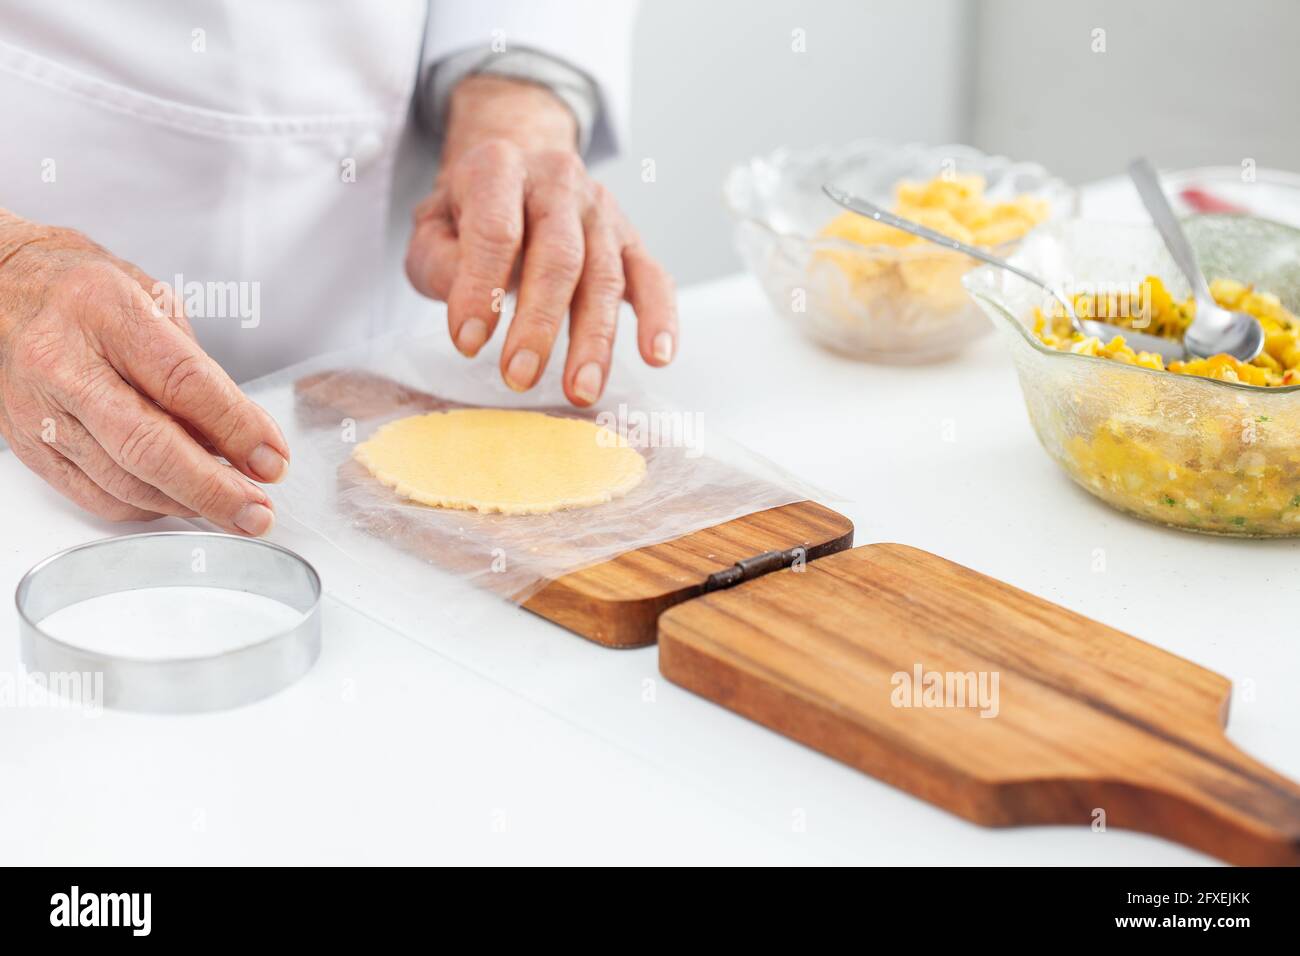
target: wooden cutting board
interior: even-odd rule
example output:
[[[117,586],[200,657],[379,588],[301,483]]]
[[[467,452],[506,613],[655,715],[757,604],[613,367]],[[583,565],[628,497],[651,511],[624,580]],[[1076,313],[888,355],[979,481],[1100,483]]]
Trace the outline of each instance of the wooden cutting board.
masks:
[[[1300,865],[1300,787],[1240,752],[1224,735],[1230,692],[1229,680],[1172,654],[959,565],[911,547],[881,543],[830,555],[798,571],[784,570],[677,605],[660,617],[660,669],[671,681],[798,741],[984,826],[1071,823],[1135,829],[1169,838],[1236,864]]]
[[[907,546],[884,544],[850,550],[854,529],[846,517],[808,500],[750,514],[559,577],[528,598],[524,607],[606,647],[632,647],[660,640],[660,669],[670,680],[775,730],[977,823],[994,826],[1063,823],[1136,829],[1158,834],[1236,863],[1300,864],[1300,788],[1237,750],[1223,735],[1231,686],[1222,676],[969,569]],[[362,372],[332,372],[298,382],[298,413],[310,423],[324,424],[455,407],[444,400]],[[467,559],[453,539],[403,515],[388,491],[350,462],[338,472],[360,525],[437,564]]]
[[[711,589],[731,585],[727,578],[761,574],[795,561],[812,561],[852,546],[853,525],[847,518],[815,502],[804,501],[752,514],[669,541],[627,552],[603,563],[556,579],[526,601],[523,607],[598,643],[610,647],[636,647],[655,642],[660,613]],[[744,570],[750,561],[759,565],[752,570]]]
[[[816,502],[802,501],[762,510],[660,543],[626,551],[601,563],[553,579],[522,602],[527,609],[603,646],[619,648],[642,646],[655,642],[659,613],[673,605],[719,587],[787,565],[813,560],[853,545],[852,521]],[[399,500],[351,459],[338,469],[341,503],[357,525],[454,573],[481,566],[487,559],[441,527],[411,519],[411,506]],[[296,413],[305,425],[333,426],[344,417],[361,422],[401,414],[414,414],[463,406],[361,370],[331,370],[306,377],[296,383]],[[684,515],[726,512],[738,487],[757,488],[756,478],[739,484],[729,466],[704,457],[692,462],[700,489],[692,499],[657,497],[646,508],[662,517],[666,508],[685,509]],[[479,520],[494,521],[494,540],[523,567],[538,536],[517,519],[490,516]],[[653,475],[655,456],[674,451],[651,449],[645,452]],[[538,409],[563,415],[572,409]]]

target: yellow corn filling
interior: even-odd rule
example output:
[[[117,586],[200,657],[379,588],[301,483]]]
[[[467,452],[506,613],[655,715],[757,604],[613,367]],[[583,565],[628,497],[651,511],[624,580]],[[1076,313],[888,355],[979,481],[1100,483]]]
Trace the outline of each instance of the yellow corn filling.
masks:
[[[1166,369],[1161,355],[1132,349],[1119,334],[1105,344],[1097,336],[1085,336],[1075,330],[1061,307],[1046,316],[1041,309],[1035,311],[1034,332],[1039,340],[1053,349],[1100,357],[1142,367],[1264,387],[1284,386],[1300,383],[1300,321],[1282,305],[1278,297],[1233,280],[1220,278],[1210,282],[1211,294],[1222,307],[1250,314],[1259,320],[1265,332],[1265,346],[1257,358],[1246,364],[1226,354],[1171,363]],[[1125,291],[1106,295],[1078,294],[1072,303],[1079,318],[1093,318],[1123,327],[1138,327],[1146,333],[1179,340],[1195,317],[1195,301],[1190,297],[1180,302],[1174,299],[1158,276],[1147,276],[1137,297]]]
[[[1052,408],[1045,425],[1069,473],[1098,496],[1123,509],[1163,523],[1227,534],[1300,535],[1300,417],[1284,405],[1230,396],[1191,397],[1138,383],[1099,378],[1092,392],[1084,384],[1078,394],[1047,396]],[[1119,335],[1106,342],[1076,333],[1062,310],[1035,314],[1034,333],[1048,347],[1158,370],[1268,388],[1300,383],[1300,321],[1274,296],[1230,279],[1217,279],[1210,284],[1214,299],[1224,307],[1258,317],[1265,331],[1265,351],[1248,364],[1223,354],[1165,365],[1159,355],[1133,350]],[[1158,277],[1149,277],[1132,294],[1080,295],[1072,299],[1077,314],[1171,338],[1181,338],[1195,316],[1194,300],[1176,301]]]

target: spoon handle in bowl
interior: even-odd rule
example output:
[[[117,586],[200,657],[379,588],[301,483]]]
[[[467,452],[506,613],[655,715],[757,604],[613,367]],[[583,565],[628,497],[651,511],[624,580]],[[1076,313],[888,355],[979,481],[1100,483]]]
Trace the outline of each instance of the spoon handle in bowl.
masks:
[[[1177,217],[1168,202],[1155,170],[1145,158],[1137,158],[1130,163],[1128,171],[1138,193],[1177,266],[1190,284],[1194,297],[1199,301],[1213,302],[1207,285],[1194,253]]]
[[[1040,278],[982,249],[965,244],[944,234],[892,213],[862,198],[846,192],[831,184],[825,184],[822,188],[824,193],[839,205],[851,211],[896,228],[991,265],[1008,271],[1045,290],[1065,308],[1068,315],[1074,316],[1072,305],[1064,298],[1061,292]]]

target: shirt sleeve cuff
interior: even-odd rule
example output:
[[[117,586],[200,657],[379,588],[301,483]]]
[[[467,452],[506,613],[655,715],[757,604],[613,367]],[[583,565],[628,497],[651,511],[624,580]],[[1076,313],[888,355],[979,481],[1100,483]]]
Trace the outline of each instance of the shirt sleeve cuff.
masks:
[[[600,117],[600,98],[595,82],[584,73],[562,60],[537,50],[516,48],[497,53],[487,47],[465,50],[448,56],[432,65],[423,81],[419,112],[421,120],[440,142],[443,135],[451,93],[460,81],[471,75],[493,75],[533,83],[549,90],[569,108],[576,120],[579,150],[586,158],[591,149],[593,131]]]

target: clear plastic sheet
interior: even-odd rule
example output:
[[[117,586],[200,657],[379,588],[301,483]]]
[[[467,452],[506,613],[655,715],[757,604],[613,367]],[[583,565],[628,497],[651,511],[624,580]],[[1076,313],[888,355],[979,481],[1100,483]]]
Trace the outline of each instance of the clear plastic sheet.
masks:
[[[553,360],[538,387],[518,395],[503,384],[495,357],[483,355],[472,362],[453,352],[444,332],[416,338],[389,336],[358,352],[315,359],[245,384],[245,391],[278,420],[290,444],[292,463],[285,481],[268,489],[278,513],[273,538],[334,569],[335,581],[321,568],[332,593],[359,598],[364,611],[407,630],[435,604],[454,609],[467,584],[520,604],[554,578],[632,550],[671,539],[751,513],[820,495],[765,459],[710,431],[700,413],[671,406],[638,389],[630,370],[615,368],[604,399],[593,409],[574,409],[564,398],[559,381],[561,362]],[[404,416],[462,407],[511,407],[589,419],[618,431],[647,458],[646,476],[629,494],[605,504],[542,515],[504,515],[435,508],[404,500],[372,478],[353,458],[354,449],[384,423]],[[312,539],[322,539],[332,546],[324,556]],[[415,618],[399,605],[417,603]]]

